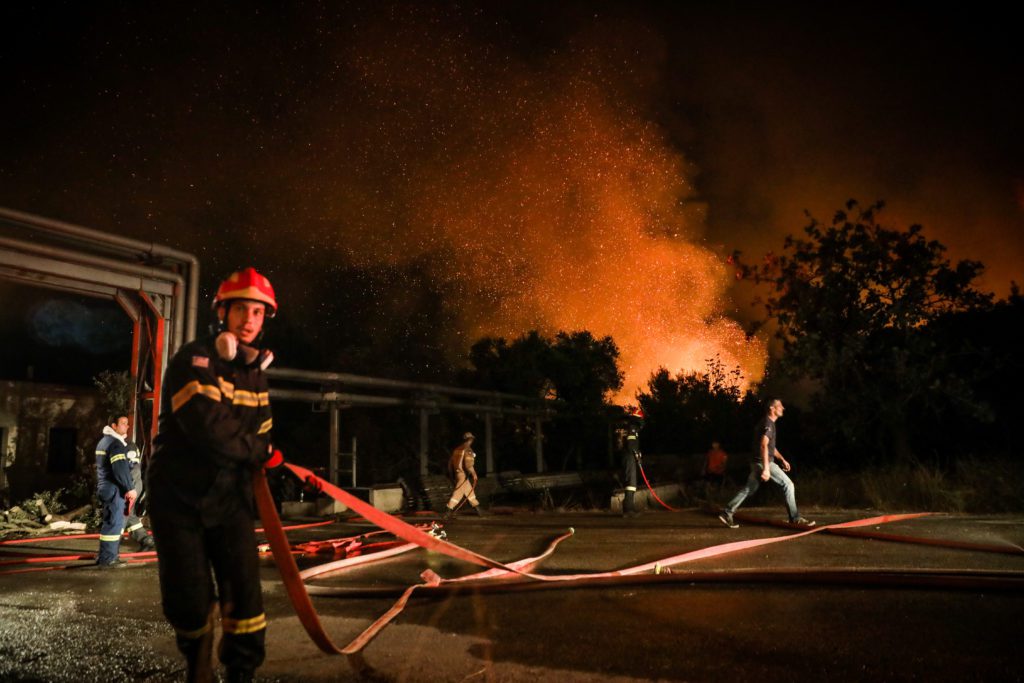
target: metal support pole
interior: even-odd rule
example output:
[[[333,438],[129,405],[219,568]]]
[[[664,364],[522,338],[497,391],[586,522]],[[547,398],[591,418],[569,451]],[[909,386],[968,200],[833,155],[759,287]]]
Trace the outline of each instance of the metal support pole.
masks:
[[[329,403],[330,428],[329,449],[329,481],[333,484],[337,486],[339,482],[338,471],[339,471],[340,431],[340,405],[336,402]]]
[[[489,413],[484,414],[485,430],[485,451],[486,475],[492,476],[495,471],[493,445],[492,415]]]
[[[420,475],[425,477],[428,473],[428,443],[429,415],[427,409],[420,409]]]
[[[166,319],[160,309],[144,290],[139,290],[137,294],[145,306],[139,310],[144,311],[148,310],[148,316],[143,312],[140,317],[145,322],[149,336],[149,344],[152,397],[152,405],[150,421],[150,432],[146,441],[146,446],[151,446],[158,432],[162,393],[162,384],[164,372],[168,360],[166,344]],[[150,329],[148,320],[153,319],[154,326]]]
[[[132,350],[130,370],[131,392],[128,410],[128,416],[132,441],[145,442],[140,433],[140,425],[136,423],[138,410],[140,406],[139,395],[140,383],[139,379],[142,355],[142,330],[139,318],[135,317],[132,324]]]
[[[535,443],[536,465],[536,470],[539,474],[544,471],[543,447],[543,442],[542,419],[539,417],[535,417]]]
[[[132,320],[132,327],[131,362],[129,370],[132,389],[128,409],[128,415],[131,439],[144,445],[148,445],[140,431],[137,421],[137,412],[141,404],[139,398],[140,376],[144,363],[143,358],[142,321],[142,311],[139,305],[131,300],[131,295],[122,290],[118,290],[115,296],[115,300]]]
[[[357,485],[357,437],[352,437],[351,456],[351,485],[354,489]]]

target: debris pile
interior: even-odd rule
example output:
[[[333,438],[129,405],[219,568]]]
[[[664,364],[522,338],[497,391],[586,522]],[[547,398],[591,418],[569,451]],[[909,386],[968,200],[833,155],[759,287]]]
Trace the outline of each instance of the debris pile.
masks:
[[[87,504],[64,513],[64,506],[59,500],[60,491],[54,492],[46,491],[35,495],[8,509],[0,511],[0,539],[7,539],[25,536],[51,534],[55,532],[74,534],[85,533],[88,525],[83,521],[76,521],[87,516],[94,508]]]

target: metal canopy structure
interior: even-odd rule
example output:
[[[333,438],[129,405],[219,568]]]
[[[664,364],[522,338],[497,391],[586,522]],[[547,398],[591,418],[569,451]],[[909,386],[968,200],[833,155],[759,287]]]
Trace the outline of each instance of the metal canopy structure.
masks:
[[[116,301],[133,321],[132,355],[130,369],[133,391],[129,414],[134,439],[149,445],[156,432],[160,403],[160,386],[167,359],[185,342],[194,338],[196,327],[199,266],[197,258],[191,254],[160,245],[109,234],[89,228],[0,207],[0,279],[40,287]],[[140,431],[137,421],[140,410],[146,410],[145,429]]]
[[[534,443],[537,472],[544,472],[543,445],[543,421],[555,415],[554,401],[506,393],[371,377],[344,373],[321,372],[281,368],[270,368],[268,374],[273,383],[271,387],[271,400],[294,400],[326,405],[330,418],[330,450],[329,473],[331,482],[337,484],[340,465],[340,411],[352,407],[389,407],[404,406],[419,411],[419,467],[421,476],[428,474],[429,415],[443,411],[468,412],[483,416],[485,428],[484,445],[486,472],[493,473],[495,466],[493,442],[493,417],[514,416],[534,420]],[[352,393],[351,388],[362,388],[365,393]]]
[[[134,322],[130,371],[134,393],[129,411],[133,438],[149,447],[157,432],[162,378],[169,358],[185,343],[195,338],[198,314],[199,262],[194,255],[158,244],[141,241],[6,208],[0,207],[0,280],[116,301]],[[357,375],[281,368],[268,370],[274,400],[300,401],[325,406],[330,414],[330,478],[337,484],[340,461],[340,411],[348,407],[401,406],[418,410],[420,426],[420,472],[427,475],[429,416],[444,411],[467,412],[482,415],[485,425],[484,444],[487,472],[495,472],[492,421],[495,416],[514,416],[534,421],[536,471],[544,471],[542,422],[555,414],[555,402],[526,396]]]

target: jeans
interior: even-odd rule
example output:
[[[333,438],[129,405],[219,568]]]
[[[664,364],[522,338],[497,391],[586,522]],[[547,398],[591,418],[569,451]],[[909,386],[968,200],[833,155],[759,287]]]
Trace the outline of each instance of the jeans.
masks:
[[[795,493],[795,486],[792,481],[779,465],[773,461],[769,465],[770,480],[780,486],[782,489],[790,521],[796,520],[800,517],[797,507]],[[733,514],[746,498],[756,492],[762,483],[761,476],[763,469],[762,463],[752,463],[749,476],[744,486],[726,506],[726,513]]]

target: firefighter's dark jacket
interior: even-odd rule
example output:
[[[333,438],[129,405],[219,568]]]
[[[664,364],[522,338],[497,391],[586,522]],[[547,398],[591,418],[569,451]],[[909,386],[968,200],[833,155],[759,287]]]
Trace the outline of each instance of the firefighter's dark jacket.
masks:
[[[215,525],[242,505],[254,512],[251,488],[251,474],[266,458],[271,435],[272,421],[267,378],[256,362],[247,366],[241,361],[242,353],[234,361],[224,361],[217,354],[213,337],[189,343],[180,349],[170,363],[164,379],[158,434],[148,476],[154,505],[184,505],[198,511],[205,525]]]
[[[113,497],[115,487],[118,494],[123,496],[134,487],[128,454],[129,446],[123,438],[114,435],[108,426],[95,449],[97,473],[97,489],[103,497]]]
[[[640,454],[639,440],[637,434],[631,433],[627,435],[625,442],[625,449],[627,453],[635,458],[639,456]]]

